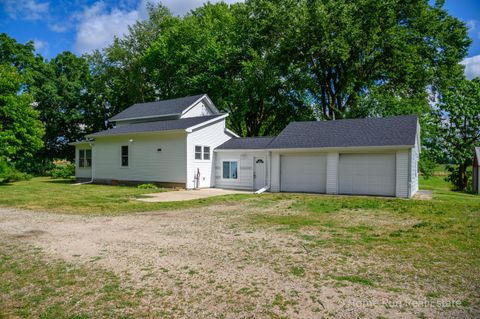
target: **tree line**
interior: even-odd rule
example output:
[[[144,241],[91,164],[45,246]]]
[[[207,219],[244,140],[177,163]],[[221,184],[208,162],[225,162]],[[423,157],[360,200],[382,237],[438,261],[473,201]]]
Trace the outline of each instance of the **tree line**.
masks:
[[[426,0],[399,1],[395,0],[249,0],[232,5],[208,3],[184,16],[175,16],[161,4],[148,6],[148,18],[129,27],[129,32],[103,49],[81,56],[68,52],[63,52],[48,60],[36,53],[32,42],[22,44],[5,34],[0,34],[0,159],[20,170],[41,175],[54,159],[74,159],[74,149],[67,144],[80,139],[86,134],[110,127],[109,118],[133,104],[203,93],[207,93],[219,109],[230,113],[227,125],[241,136],[277,135],[291,120],[335,120],[345,118],[416,114],[421,118],[423,142],[422,163],[446,161],[456,164],[452,179],[459,189],[466,189],[467,167],[470,163],[474,145],[478,145],[480,81],[466,81],[460,61],[466,56],[470,44],[465,23],[447,13],[441,0],[432,5]]]

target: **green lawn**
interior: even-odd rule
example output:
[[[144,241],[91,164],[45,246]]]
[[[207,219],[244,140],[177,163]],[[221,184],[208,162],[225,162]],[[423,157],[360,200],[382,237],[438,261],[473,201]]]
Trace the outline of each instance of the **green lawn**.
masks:
[[[134,200],[144,194],[165,191],[170,191],[167,189],[139,189],[135,187],[127,186],[94,185],[92,184],[74,185],[74,182],[70,180],[59,180],[46,177],[34,178],[32,180],[0,185],[0,206],[9,207],[14,207],[35,210],[45,210],[53,212],[86,214],[91,215],[115,215],[133,212],[149,211],[161,209],[177,209],[207,204],[213,201],[210,199],[206,199],[194,201],[186,203],[181,202],[171,203],[148,203]],[[215,199],[215,201],[229,200],[228,196],[221,199]]]
[[[72,186],[69,182],[38,178],[29,181],[0,186],[0,205],[57,212],[100,215],[125,214],[133,212],[176,209],[180,215],[183,209],[218,204],[235,206],[235,210],[228,213],[237,222],[230,227],[240,230],[266,232],[285,239],[294,237],[301,245],[299,250],[274,262],[275,258],[264,260],[264,266],[288,278],[293,278],[318,287],[330,286],[334,289],[348,288],[381,291],[385,293],[411,295],[418,299],[439,300],[443,298],[460,302],[459,308],[466,317],[476,317],[480,311],[480,296],[478,282],[480,275],[480,196],[452,191],[442,176],[421,181],[421,189],[433,190],[433,200],[411,200],[387,198],[296,194],[235,195],[173,203],[146,203],[135,201],[135,198],[151,191],[128,187],[89,185]],[[75,313],[77,318],[127,315],[138,316],[162,315],[142,308],[142,295],[155,295],[155,290],[132,288],[121,281],[117,276],[103,270],[68,264],[62,261],[45,258],[40,251],[35,251],[18,243],[9,244],[0,242],[0,300],[10,308],[4,315],[20,316],[69,317]],[[285,301],[280,293],[272,304],[278,311],[272,318],[293,307],[301,307],[301,300]],[[246,250],[250,258],[266,252],[257,250],[259,246],[253,245]],[[231,296],[220,300],[234,305],[238,300]],[[221,212],[209,212],[205,209],[205,214],[223,216]],[[207,237],[203,240],[215,242],[215,236]],[[97,278],[91,282],[84,278]],[[215,284],[223,287],[223,281]],[[272,257],[279,253],[273,250]],[[222,218],[218,223],[226,223]]]

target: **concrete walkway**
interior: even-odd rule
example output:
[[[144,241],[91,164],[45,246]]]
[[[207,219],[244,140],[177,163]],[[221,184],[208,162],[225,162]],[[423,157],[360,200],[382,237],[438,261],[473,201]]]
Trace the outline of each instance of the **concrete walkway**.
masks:
[[[235,194],[252,194],[253,192],[237,190],[230,190],[215,188],[203,188],[205,189],[189,190],[184,190],[163,192],[159,193],[145,194],[142,196],[148,196],[148,198],[139,198],[138,201],[151,202],[161,202],[184,201],[205,198],[216,196]]]

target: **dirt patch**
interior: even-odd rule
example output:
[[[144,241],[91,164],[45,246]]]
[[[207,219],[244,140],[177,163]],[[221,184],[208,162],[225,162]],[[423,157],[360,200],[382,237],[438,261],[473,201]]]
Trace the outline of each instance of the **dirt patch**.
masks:
[[[419,316],[444,317],[469,316],[465,309],[440,307],[425,303],[425,291],[390,291],[377,282],[372,283],[353,276],[333,277],[335,273],[350,273],[353,267],[365,267],[380,261],[353,253],[346,257],[333,249],[319,246],[311,248],[296,234],[256,226],[246,222],[247,216],[261,212],[261,208],[253,209],[242,203],[234,205],[219,205],[185,210],[135,214],[115,217],[88,217],[31,212],[9,209],[0,209],[0,237],[9,237],[41,248],[47,253],[73,263],[112,270],[122,278],[125,285],[130,285],[143,292],[142,305],[163,317],[223,317],[228,318],[251,317],[286,317],[297,318],[330,317],[341,318],[386,316],[391,317],[414,318]],[[363,223],[371,223],[379,216],[357,217]],[[278,208],[286,206],[280,203]]]

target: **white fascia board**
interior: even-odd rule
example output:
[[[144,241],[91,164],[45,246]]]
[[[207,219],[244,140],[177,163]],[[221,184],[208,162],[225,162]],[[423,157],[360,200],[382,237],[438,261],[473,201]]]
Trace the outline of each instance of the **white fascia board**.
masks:
[[[174,130],[155,131],[139,132],[135,132],[121,133],[113,134],[98,136],[94,136],[92,137],[97,139],[100,138],[116,137],[119,136],[140,135],[159,134],[163,134],[176,133],[185,132],[185,130],[183,129],[176,129]],[[92,135],[87,135],[87,137],[91,136]]]
[[[189,106],[183,110],[181,114],[179,115],[183,115],[186,113],[190,110],[197,104],[202,100],[205,99],[207,102],[209,108],[215,113],[220,113],[219,111],[210,99],[207,94],[205,94],[203,95]]]
[[[219,116],[214,118],[198,124],[188,128],[185,131],[189,133],[193,132],[193,130],[194,130],[218,121],[224,119],[230,115],[227,112],[226,114],[220,115]]]
[[[266,149],[215,149],[212,151],[217,152],[262,152],[264,153],[270,151]]]
[[[233,136],[234,137],[239,138],[240,136],[231,130],[227,128],[225,128],[225,132]]]
[[[269,151],[282,152],[327,152],[331,151],[342,152],[346,152],[369,151],[383,151],[381,150],[389,151],[393,151],[401,149],[409,149],[415,146],[413,145],[389,145],[387,146],[370,146],[348,147],[326,147],[304,148],[287,148],[269,149],[265,149]]]

